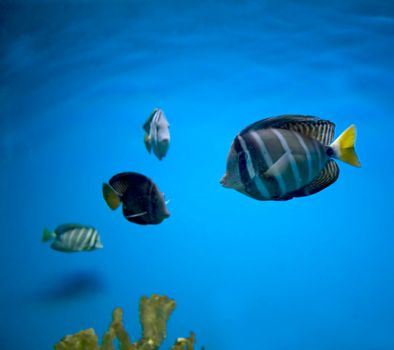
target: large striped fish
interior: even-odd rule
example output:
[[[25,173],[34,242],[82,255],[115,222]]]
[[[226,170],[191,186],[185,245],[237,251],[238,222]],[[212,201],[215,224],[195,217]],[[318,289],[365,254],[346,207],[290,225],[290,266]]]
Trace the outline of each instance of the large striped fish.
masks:
[[[42,241],[45,242],[52,240],[51,248],[58,251],[67,252],[72,252],[91,251],[97,249],[103,248],[98,232],[94,227],[77,224],[65,224],[59,226],[52,232],[47,229],[43,229]]]
[[[146,147],[149,153],[150,153],[152,149],[157,158],[160,160],[165,156],[169,148],[170,140],[169,124],[167,120],[163,111],[159,108],[155,108],[152,112],[143,126],[144,131],[145,129],[144,142]]]
[[[351,125],[333,142],[335,123],[312,116],[294,115],[284,115],[258,121],[241,131],[235,138],[228,153],[226,173],[219,182],[225,187],[234,189],[257,200],[283,200],[310,195],[318,192],[335,182],[339,174],[339,167],[333,158],[339,159],[356,167],[360,166],[354,147],[356,133],[355,126]]]
[[[158,224],[170,216],[163,193],[161,192],[153,181],[144,175],[134,172],[126,172],[115,175],[110,179],[109,184],[103,183],[103,196],[108,206],[114,211],[122,202],[123,206],[123,215],[128,221],[143,225],[152,224]]]

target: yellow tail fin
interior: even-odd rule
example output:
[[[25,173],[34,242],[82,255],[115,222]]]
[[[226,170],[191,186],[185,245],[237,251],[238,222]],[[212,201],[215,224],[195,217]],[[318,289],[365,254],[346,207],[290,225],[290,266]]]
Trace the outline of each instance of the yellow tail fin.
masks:
[[[103,183],[102,192],[103,190],[103,196],[108,206],[113,210],[114,210],[119,207],[120,203],[120,199],[119,197],[113,188],[109,185],[105,183]]]
[[[356,167],[361,167],[361,164],[358,158],[354,147],[356,138],[356,128],[354,124],[353,124],[347,128],[330,146],[334,152],[334,157],[338,159]]]

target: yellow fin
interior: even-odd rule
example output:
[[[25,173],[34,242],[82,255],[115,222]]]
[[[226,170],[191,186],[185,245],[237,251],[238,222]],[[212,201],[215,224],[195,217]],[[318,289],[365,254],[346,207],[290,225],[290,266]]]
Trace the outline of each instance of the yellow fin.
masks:
[[[108,206],[113,210],[114,210],[119,207],[120,203],[120,199],[118,195],[113,188],[109,185],[105,183],[103,183],[102,189],[103,193],[103,196]]]
[[[340,160],[356,167],[361,167],[361,164],[358,158],[354,147],[356,138],[356,128],[354,124],[353,124],[347,128],[330,146],[334,152],[334,157]]]

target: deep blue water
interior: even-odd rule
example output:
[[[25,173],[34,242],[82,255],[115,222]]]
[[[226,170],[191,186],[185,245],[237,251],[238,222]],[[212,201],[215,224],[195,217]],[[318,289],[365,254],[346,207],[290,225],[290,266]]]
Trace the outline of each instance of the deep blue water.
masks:
[[[175,299],[178,305],[169,322],[167,348],[179,337],[188,335],[191,329],[197,334],[197,348],[221,350],[257,349],[284,350],[330,350],[334,349],[383,350],[394,349],[394,267],[393,180],[394,3],[390,1],[234,1],[63,1],[45,2],[1,0],[0,5],[0,204],[1,239],[0,340],[1,350],[48,349],[63,336],[92,326],[101,337],[108,325],[113,307],[123,306],[126,326],[134,340],[139,339],[138,300],[142,295],[163,294]],[[357,150],[363,166],[359,169],[340,162],[341,176],[335,184],[316,195],[284,202],[260,202],[219,186],[231,141],[239,130],[258,119],[286,113],[311,114],[335,121],[337,135],[353,122],[358,127]],[[169,199],[170,218],[157,226],[138,226],[125,221],[120,211],[111,212],[101,197],[101,184],[120,171],[138,171],[152,178]],[[105,249],[89,253],[63,254],[40,242],[43,227],[53,228],[64,222],[78,222],[94,225],[100,232]],[[162,107],[171,123],[172,142],[167,157],[161,162],[145,151],[142,126],[154,106]]]

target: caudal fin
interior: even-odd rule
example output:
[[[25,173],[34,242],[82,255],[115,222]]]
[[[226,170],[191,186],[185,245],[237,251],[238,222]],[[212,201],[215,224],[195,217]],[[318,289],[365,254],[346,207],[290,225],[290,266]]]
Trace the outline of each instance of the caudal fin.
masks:
[[[46,242],[53,239],[55,237],[54,233],[49,230],[45,228],[43,229],[42,238],[42,242]]]
[[[112,187],[105,183],[104,182],[102,187],[103,197],[109,207],[113,210],[114,210],[119,207],[120,203],[120,199],[118,195]]]
[[[354,124],[353,124],[347,128],[330,146],[334,153],[334,157],[340,160],[356,167],[361,167],[361,164],[359,160],[354,147],[356,138],[356,128]]]

